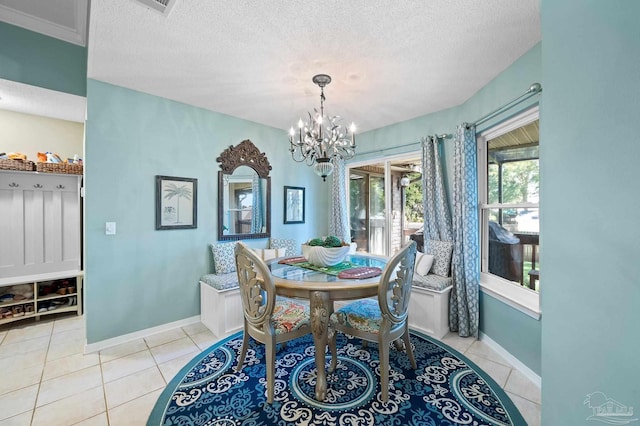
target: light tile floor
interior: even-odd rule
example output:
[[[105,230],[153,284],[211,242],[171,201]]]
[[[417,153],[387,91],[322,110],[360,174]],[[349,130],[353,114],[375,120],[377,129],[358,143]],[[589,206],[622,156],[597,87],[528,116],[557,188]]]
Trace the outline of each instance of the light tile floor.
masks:
[[[44,425],[49,426],[65,426],[74,425],[95,426],[144,425],[153,406],[165,386],[178,371],[198,353],[218,340],[205,326],[199,323],[133,341],[92,354],[83,355],[85,331],[83,318],[75,316],[60,316],[35,323],[29,320],[0,328],[0,426]],[[530,425],[540,425],[540,389],[482,342],[449,334],[443,339],[445,343],[463,353],[492,377],[507,393]]]

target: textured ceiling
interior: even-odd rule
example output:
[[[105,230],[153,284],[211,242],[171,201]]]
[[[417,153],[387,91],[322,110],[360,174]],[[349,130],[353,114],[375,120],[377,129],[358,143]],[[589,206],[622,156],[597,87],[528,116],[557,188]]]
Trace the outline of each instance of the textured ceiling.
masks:
[[[359,133],[461,104],[532,47],[540,41],[539,0],[415,0],[399,2],[395,0],[305,1],[279,0],[247,1],[199,0],[177,0],[168,17],[149,9],[135,0],[91,0],[88,51],[88,77],[268,125],[285,130],[319,105],[319,89],[310,80],[317,73],[329,73],[334,81],[325,88],[327,113],[357,123]]]
[[[25,84],[18,83],[13,81],[0,79],[0,109],[10,110],[27,114],[42,116],[63,120],[78,122],[84,122],[86,111],[86,98],[79,96],[63,93]]]

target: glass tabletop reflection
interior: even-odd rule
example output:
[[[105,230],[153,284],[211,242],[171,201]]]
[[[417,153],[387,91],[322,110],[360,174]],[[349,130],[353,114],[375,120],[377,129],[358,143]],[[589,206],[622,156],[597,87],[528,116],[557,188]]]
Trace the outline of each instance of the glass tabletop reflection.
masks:
[[[268,265],[273,276],[282,279],[295,281],[322,282],[342,282],[349,281],[358,282],[358,279],[345,280],[341,279],[336,276],[319,271],[313,270],[292,265],[280,264],[276,260]],[[354,254],[346,256],[345,261],[351,262],[356,267],[377,267],[383,270],[387,261],[383,258]]]

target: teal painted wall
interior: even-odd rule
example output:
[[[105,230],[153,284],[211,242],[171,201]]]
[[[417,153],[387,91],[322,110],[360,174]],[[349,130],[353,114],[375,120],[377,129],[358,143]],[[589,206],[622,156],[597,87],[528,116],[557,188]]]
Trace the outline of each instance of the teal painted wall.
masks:
[[[631,0],[610,2],[593,0],[569,1],[543,0],[541,9],[543,42],[542,61],[544,92],[541,108],[541,157],[541,195],[544,275],[542,346],[543,352],[542,425],[572,425],[592,423],[585,420],[593,411],[583,404],[589,393],[598,391],[623,404],[637,408],[640,404],[639,332],[640,282],[638,263],[640,256],[640,225],[637,219],[640,208],[640,190],[640,146],[637,129],[640,113],[640,2]]]
[[[434,134],[453,133],[457,125],[466,122],[472,122],[522,94],[534,82],[541,82],[541,45],[537,44],[508,68],[464,103],[459,106],[365,133],[359,137],[359,148],[364,152],[419,142],[421,137]],[[541,329],[540,322],[483,293],[480,302],[480,330],[521,361],[537,374],[541,374]],[[481,132],[491,126],[530,107],[539,101],[540,97],[536,96],[523,102],[504,114],[480,126],[477,130]],[[419,150],[419,144],[413,146],[394,149],[385,149],[383,152],[357,156],[354,161]],[[443,143],[443,151],[446,163],[446,180],[450,182],[453,169],[452,140]]]
[[[2,22],[0,22],[0,78],[80,96],[86,96],[87,62],[87,48],[69,43]]]
[[[85,271],[87,342],[92,343],[200,314],[198,278],[212,270],[212,262],[208,245],[217,240],[217,156],[230,145],[249,139],[266,154],[272,166],[272,236],[297,239],[301,243],[312,236],[326,234],[328,226],[328,204],[313,201],[328,199],[329,182],[324,183],[306,165],[294,163],[288,154],[287,132],[90,79],[88,83],[85,155]],[[198,229],[155,231],[155,175],[198,178]],[[307,187],[306,224],[283,225],[283,185]],[[117,222],[117,235],[105,236],[104,230],[106,221]],[[249,240],[253,247],[266,247],[267,240]]]
[[[542,321],[535,320],[495,298],[482,292],[480,296],[480,330],[504,347],[511,343],[510,350],[520,361],[537,374],[541,376],[541,327]]]

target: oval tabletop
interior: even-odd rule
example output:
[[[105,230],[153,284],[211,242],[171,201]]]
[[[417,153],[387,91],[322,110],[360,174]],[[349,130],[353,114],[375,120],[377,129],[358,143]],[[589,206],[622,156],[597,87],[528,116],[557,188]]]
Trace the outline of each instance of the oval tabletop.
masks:
[[[377,287],[380,279],[380,275],[373,277],[361,279],[344,279],[337,276],[323,272],[322,268],[316,270],[304,268],[294,264],[278,263],[283,259],[274,259],[269,265],[278,294],[294,297],[303,297],[311,291],[327,291],[331,293],[333,299],[348,299],[358,296],[373,295],[377,294]],[[387,259],[379,256],[356,254],[346,256],[345,261],[349,261],[357,268],[367,267],[384,269]]]

